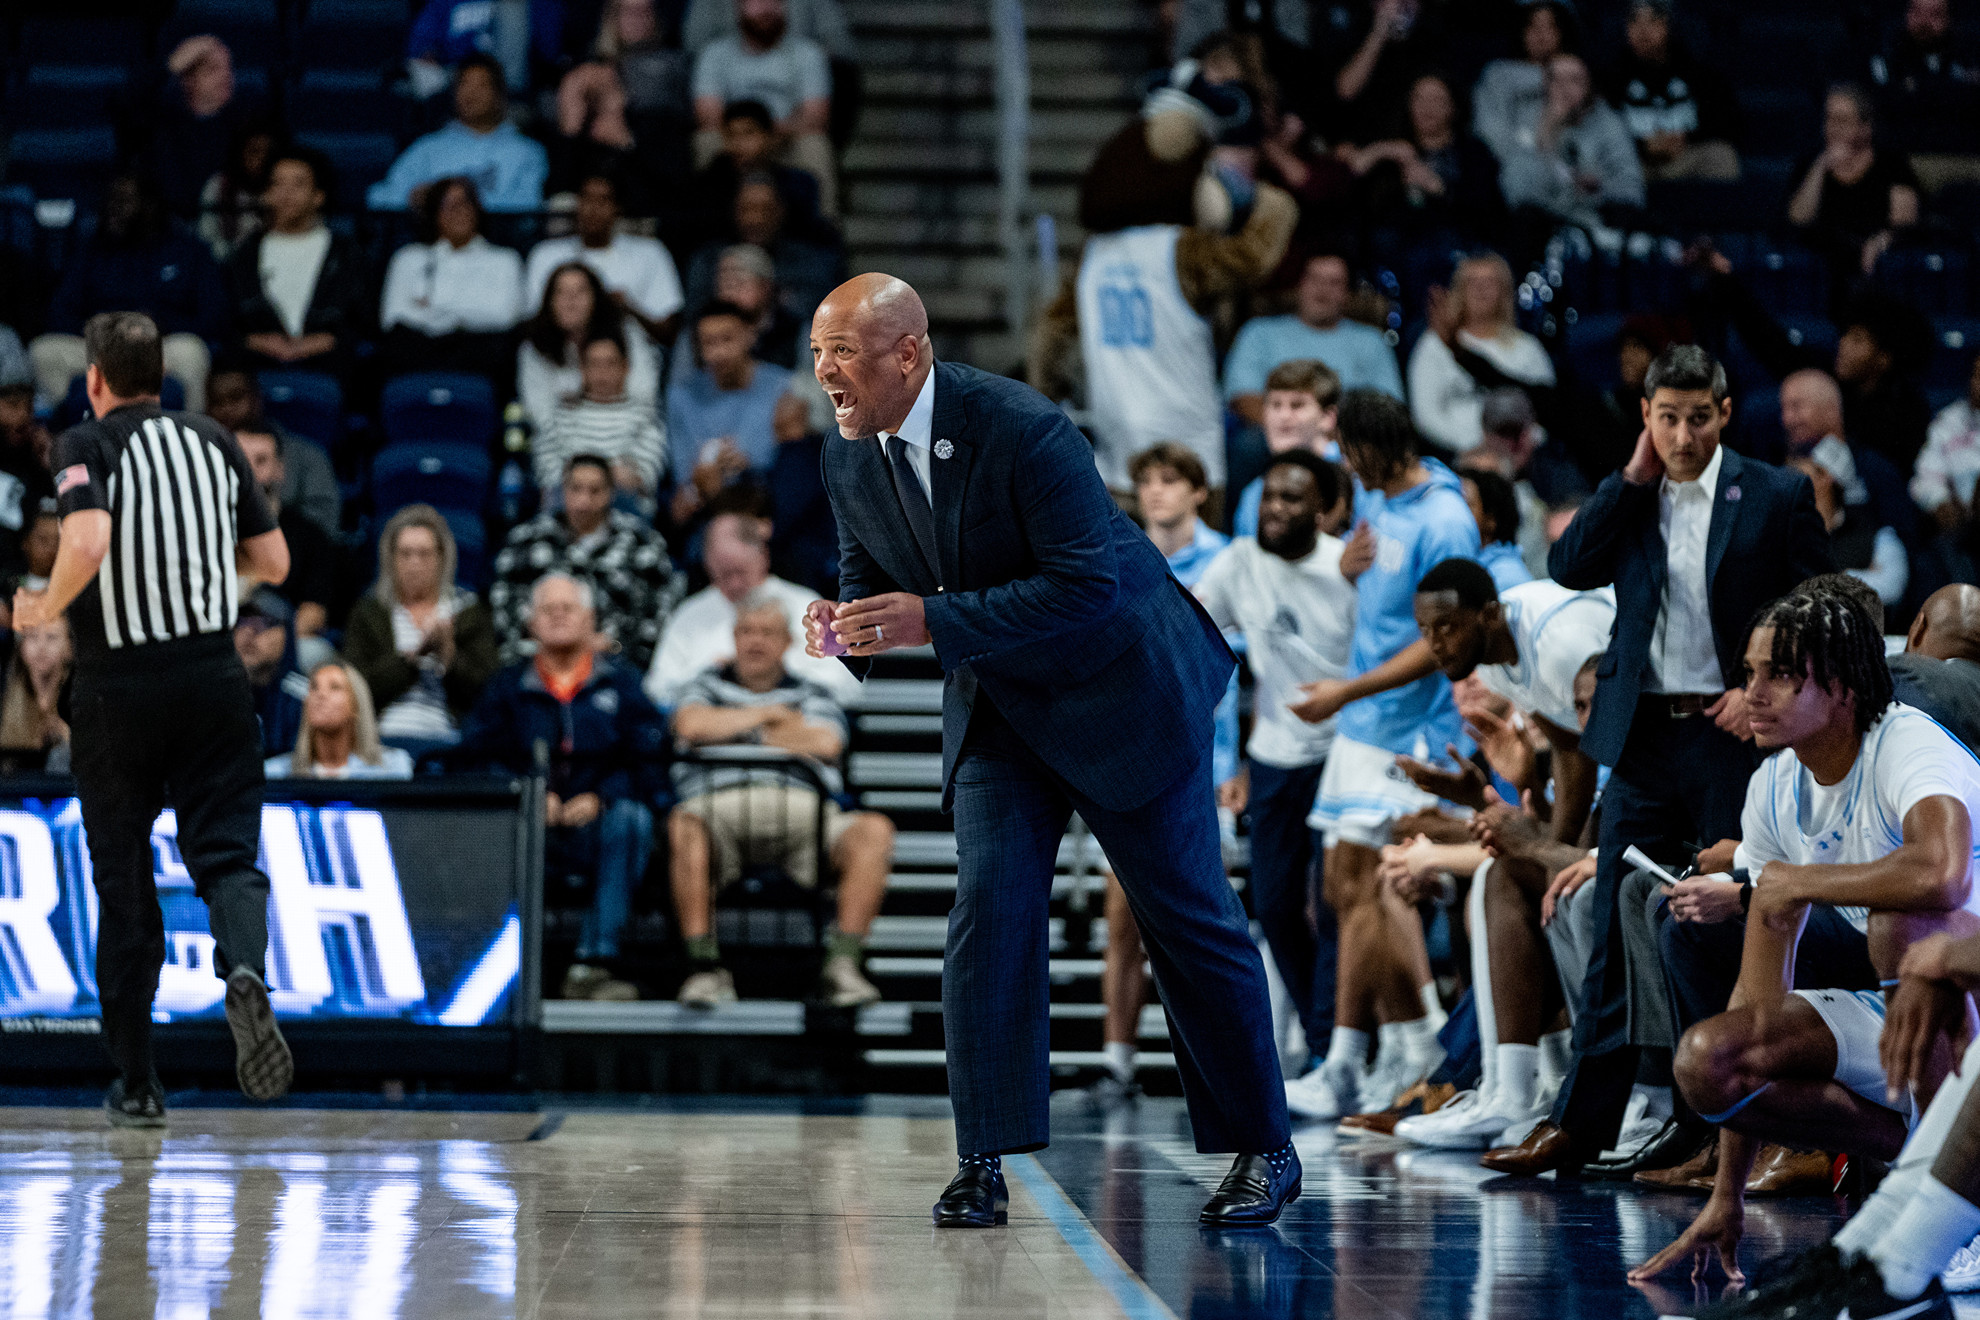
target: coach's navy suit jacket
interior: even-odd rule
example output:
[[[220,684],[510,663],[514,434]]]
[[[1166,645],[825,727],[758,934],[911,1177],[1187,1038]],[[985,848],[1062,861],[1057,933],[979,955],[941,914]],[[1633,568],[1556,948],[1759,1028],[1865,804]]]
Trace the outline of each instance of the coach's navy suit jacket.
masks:
[[[1597,692],[1580,747],[1601,765],[1616,766],[1629,733],[1643,685],[1667,575],[1668,556],[1660,525],[1660,481],[1634,486],[1618,472],[1607,477],[1583,505],[1549,555],[1549,573],[1558,584],[1579,591],[1614,585],[1617,605],[1611,644],[1599,665]],[[1715,647],[1726,683],[1737,687],[1743,680],[1745,635],[1756,612],[1810,577],[1834,571],[1828,535],[1805,475],[1724,451],[1709,526],[1706,561],[1708,595]]]
[[[1161,553],[1118,507],[1097,473],[1090,445],[1063,412],[1026,385],[961,365],[936,362],[931,465],[939,566],[927,566],[900,508],[887,459],[875,439],[828,436],[821,467],[839,526],[841,601],[902,590],[924,597],[927,628],[944,672],[943,807],[953,800],[953,774],[979,686],[1037,756],[1072,787],[1104,809],[1126,811],[1147,802],[1197,763],[1212,738],[1212,714],[1236,661],[1206,612],[1172,576]],[[870,661],[847,661],[863,677]]]

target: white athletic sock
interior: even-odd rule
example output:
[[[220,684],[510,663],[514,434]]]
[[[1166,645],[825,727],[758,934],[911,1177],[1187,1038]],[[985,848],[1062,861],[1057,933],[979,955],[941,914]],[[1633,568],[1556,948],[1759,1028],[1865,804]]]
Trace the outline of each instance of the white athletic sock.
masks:
[[[1674,1103],[1671,1088],[1667,1087],[1637,1084],[1632,1087],[1633,1094],[1643,1097],[1645,1117],[1661,1122],[1672,1117]]]
[[[1407,1071],[1413,1074],[1412,1081],[1425,1074],[1441,1060],[1443,1052],[1437,1037],[1437,1028],[1429,1017],[1394,1024],[1398,1031]]]
[[[1369,1033],[1350,1028],[1336,1026],[1332,1032],[1327,1056],[1323,1066],[1338,1071],[1347,1070],[1358,1076],[1365,1068],[1370,1040]]]
[[[1481,1079],[1477,1089],[1481,1097],[1491,1095],[1496,1088],[1497,1070],[1495,1047],[1499,1040],[1490,973],[1489,927],[1484,899],[1487,875],[1493,863],[1487,860],[1475,870],[1467,901],[1470,952],[1473,972],[1472,993],[1481,1047]]]
[[[1943,1147],[1980,1072],[1980,1039],[1975,1039],[1962,1060],[1959,1072],[1947,1077],[1923,1115],[1887,1176],[1848,1223],[1835,1235],[1834,1244],[1847,1258],[1865,1254],[1878,1244],[1929,1175],[1930,1167]]]
[[[1504,1112],[1524,1114],[1534,1108],[1540,1053],[1538,1046],[1515,1044],[1500,1044],[1495,1046],[1498,1093]]]
[[[1546,1089],[1557,1091],[1565,1079],[1573,1060],[1572,1039],[1572,1027],[1544,1034],[1539,1039],[1541,1063],[1539,1074],[1541,1086]]]
[[[1409,1023],[1382,1023],[1378,1028],[1376,1065],[1377,1069],[1396,1066],[1407,1059],[1410,1052],[1410,1042]]]
[[[1107,1067],[1117,1080],[1123,1083],[1132,1082],[1136,1068],[1136,1045],[1126,1042],[1107,1042],[1103,1047]]]
[[[1431,1022],[1432,1033],[1440,1031],[1447,1020],[1448,1015],[1443,1007],[1435,980],[1419,985],[1419,997],[1425,1009],[1427,1019]]]
[[[1886,1292],[1894,1299],[1906,1300],[1917,1297],[1963,1247],[1980,1233],[1980,1207],[1974,1206],[1928,1173],[1896,1220],[1867,1254],[1881,1274]]]

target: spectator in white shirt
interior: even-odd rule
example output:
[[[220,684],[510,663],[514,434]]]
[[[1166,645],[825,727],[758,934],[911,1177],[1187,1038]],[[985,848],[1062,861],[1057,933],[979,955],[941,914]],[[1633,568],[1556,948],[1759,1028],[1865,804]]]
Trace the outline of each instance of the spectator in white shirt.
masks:
[[[370,322],[370,277],[362,254],[352,239],[332,233],[321,220],[327,192],[326,161],[318,154],[303,147],[276,150],[262,201],[267,213],[267,229],[239,243],[229,262],[237,319],[246,347],[258,366],[342,372],[352,346]]]
[[[794,619],[817,597],[814,591],[771,575],[767,520],[726,512],[710,519],[704,534],[703,560],[712,584],[684,600],[670,618],[643,685],[653,703],[667,709],[677,703],[680,691],[703,671],[732,659],[738,603],[760,589],[785,602]],[[806,656],[801,636],[794,639],[784,658],[785,668],[796,677],[815,682],[843,702],[857,700],[860,683],[838,660]]]
[[[1482,411],[1485,392],[1508,381],[1529,385],[1554,385],[1556,378],[1553,363],[1538,340],[1517,328],[1514,317],[1515,287],[1510,265],[1494,253],[1460,260],[1454,273],[1451,290],[1433,289],[1428,305],[1428,325],[1411,354],[1407,373],[1412,415],[1419,431],[1437,446],[1461,454],[1477,447],[1483,438]]]
[[[1976,356],[1970,375],[1968,399],[1950,404],[1934,418],[1928,430],[1926,443],[1917,460],[1909,486],[1910,495],[1920,508],[1932,515],[1941,531],[1949,533],[1959,530],[1972,516],[1976,480],[1980,478],[1980,356]]]
[[[483,210],[473,182],[461,176],[438,181],[426,194],[423,209],[428,231],[437,235],[433,242],[409,244],[394,254],[385,282],[380,322],[385,334],[382,350],[387,369],[394,372],[463,371],[495,376],[508,355],[509,333],[523,315],[523,262],[515,251],[491,244],[482,236]]]
[[[578,192],[573,235],[543,240],[529,254],[526,283],[532,311],[540,306],[552,272],[567,264],[579,261],[596,273],[613,302],[657,343],[671,342],[683,303],[681,282],[673,258],[658,240],[618,232],[620,204],[615,182],[609,175],[594,172],[583,179]]]
[[[785,0],[734,0],[738,32],[710,43],[696,58],[693,80],[697,124],[696,160],[704,166],[722,150],[723,107],[732,101],[753,100],[766,104],[775,119],[784,162],[812,173],[819,183],[821,208],[828,217],[838,215],[835,162],[827,133],[832,85],[829,59],[819,44],[788,32]]]
[[[517,354],[517,392],[532,426],[540,435],[549,428],[560,406],[577,398],[582,390],[580,354],[584,344],[601,336],[622,336],[627,352],[627,396],[643,406],[653,408],[658,398],[660,371],[657,352],[637,323],[628,320],[609,296],[599,275],[587,265],[573,260],[555,268],[547,277],[540,306],[526,326]]]

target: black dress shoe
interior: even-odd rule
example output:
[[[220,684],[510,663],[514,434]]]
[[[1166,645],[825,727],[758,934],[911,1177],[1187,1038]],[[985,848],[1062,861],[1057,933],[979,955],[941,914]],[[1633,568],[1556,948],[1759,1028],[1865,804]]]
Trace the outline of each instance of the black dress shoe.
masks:
[[[1201,1211],[1199,1219],[1204,1226],[1224,1228],[1263,1226],[1275,1222],[1285,1207],[1300,1196],[1303,1170],[1297,1155],[1287,1147],[1287,1159],[1276,1176],[1271,1162],[1266,1155],[1238,1155],[1222,1183]]]
[[[971,1162],[963,1165],[933,1208],[933,1222],[938,1227],[988,1227],[1006,1224],[1009,1198],[1005,1181],[1000,1169],[978,1162]]]
[[[1677,1167],[1694,1157],[1705,1140],[1716,1135],[1709,1129],[1681,1122],[1671,1117],[1652,1138],[1634,1151],[1616,1159],[1606,1161],[1598,1160],[1583,1165],[1579,1171],[1583,1178],[1595,1180],[1631,1181],[1637,1173]]]

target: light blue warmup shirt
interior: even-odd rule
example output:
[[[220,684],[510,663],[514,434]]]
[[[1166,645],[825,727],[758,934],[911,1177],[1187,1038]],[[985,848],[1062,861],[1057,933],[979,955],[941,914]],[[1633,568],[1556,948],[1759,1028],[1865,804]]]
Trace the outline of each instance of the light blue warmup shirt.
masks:
[[[1437,460],[1420,459],[1430,479],[1392,498],[1378,491],[1360,490],[1356,502],[1356,518],[1369,522],[1378,540],[1375,561],[1357,580],[1357,616],[1349,667],[1350,676],[1359,676],[1380,666],[1421,637],[1412,610],[1417,583],[1430,568],[1448,557],[1478,558],[1480,550],[1479,530],[1465,502],[1458,477]],[[1401,754],[1412,754],[1422,740],[1431,756],[1442,760],[1446,743],[1460,741],[1461,724],[1448,679],[1435,672],[1415,682],[1347,705],[1339,715],[1338,736]]]
[[[1482,547],[1475,557],[1490,573],[1496,590],[1502,593],[1511,588],[1534,580],[1517,545],[1509,542],[1496,542]]]
[[[1214,712],[1213,783],[1221,785],[1237,773],[1239,756],[1238,686],[1237,676],[1233,671],[1227,690]],[[1229,544],[1229,538],[1213,530],[1198,519],[1192,540],[1166,559],[1172,573],[1184,586],[1192,589],[1218,553]]]
[[[1318,329],[1292,315],[1250,319],[1239,331],[1226,358],[1224,381],[1225,400],[1240,394],[1264,392],[1266,379],[1272,370],[1288,360],[1319,359],[1338,374],[1343,391],[1361,387],[1373,388],[1400,400],[1405,397],[1396,353],[1380,330],[1345,318],[1329,329]]]

